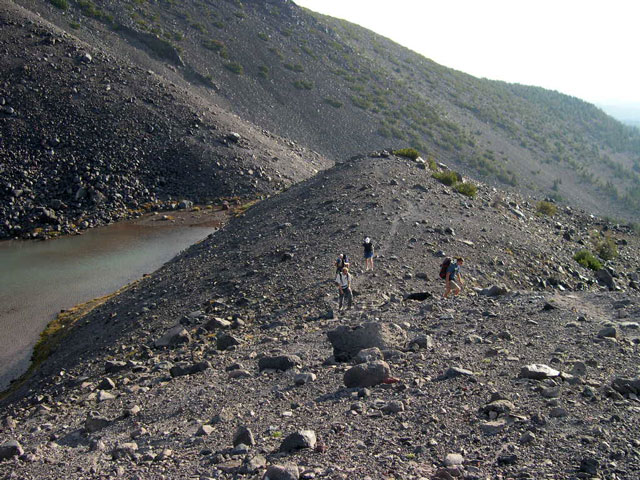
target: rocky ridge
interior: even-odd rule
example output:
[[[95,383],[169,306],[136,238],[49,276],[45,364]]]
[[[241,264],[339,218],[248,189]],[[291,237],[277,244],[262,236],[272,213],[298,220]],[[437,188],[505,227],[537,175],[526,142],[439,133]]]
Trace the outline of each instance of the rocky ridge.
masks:
[[[0,474],[31,478],[118,478],[468,478],[634,478],[640,473],[638,338],[638,236],[574,209],[563,208],[553,217],[537,215],[533,201],[479,184],[474,200],[436,181],[423,163],[381,152],[348,160],[249,209],[247,213],[81,320],[38,373],[2,404]],[[608,232],[616,240],[620,255],[605,265],[609,280],[583,268],[571,258],[574,252],[589,245],[594,232]],[[337,312],[332,261],[339,252],[350,254],[355,278],[355,309]],[[464,255],[466,287],[460,298],[443,301],[437,273],[443,255]],[[363,236],[371,236],[376,249],[375,272],[364,272],[358,253]]]

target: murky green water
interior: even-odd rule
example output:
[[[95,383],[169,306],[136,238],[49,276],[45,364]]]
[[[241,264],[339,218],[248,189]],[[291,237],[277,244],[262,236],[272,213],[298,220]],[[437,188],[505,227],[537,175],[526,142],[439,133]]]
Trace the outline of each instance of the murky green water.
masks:
[[[204,238],[216,229],[211,226],[178,226],[157,222],[141,225],[131,221],[91,230],[83,235],[42,242],[9,241],[0,243],[0,390],[4,389],[10,380],[18,376],[27,368],[32,349],[38,339],[41,332],[59,311],[112,292],[147,273],[153,272],[183,249]]]

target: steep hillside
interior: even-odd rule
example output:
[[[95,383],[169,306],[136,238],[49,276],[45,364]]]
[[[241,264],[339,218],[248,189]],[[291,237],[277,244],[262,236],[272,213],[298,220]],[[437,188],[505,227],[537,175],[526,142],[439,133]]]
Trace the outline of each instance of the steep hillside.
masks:
[[[552,217],[538,214],[530,200],[481,185],[474,199],[440,183],[418,162],[381,153],[340,164],[259,204],[153,274],[78,321],[41,369],[3,406],[0,445],[16,440],[0,468],[0,475],[47,479],[113,476],[137,478],[261,478],[268,466],[294,464],[297,473],[274,478],[429,478],[636,478],[640,470],[638,393],[638,286],[640,247],[637,236],[572,209],[562,208]],[[337,312],[333,262],[339,251],[351,255],[356,295],[354,310]],[[444,255],[465,255],[465,289],[459,298],[442,301],[438,267]],[[620,254],[596,275],[571,258],[579,249],[595,250],[594,241],[610,237]],[[360,255],[363,236],[372,237],[376,251],[374,272],[364,272]],[[384,357],[353,385],[345,374],[355,363]],[[353,359],[351,348],[376,347]],[[388,365],[384,378],[370,374]],[[422,301],[410,300],[411,293],[420,293]],[[369,332],[356,342],[354,334]]]
[[[250,124],[148,70],[127,62],[111,52],[84,43],[7,0],[2,0],[0,11],[0,160],[0,238],[11,236],[36,237],[64,233],[134,215],[141,209],[161,205],[173,198],[204,202],[236,197],[253,197],[272,194],[325,168],[330,163],[318,155]]]
[[[285,0],[257,1],[232,0],[176,2],[166,0],[137,2],[90,0],[58,0],[59,9],[47,1],[19,0],[26,5],[90,42],[98,42],[144,66],[151,66],[167,78],[193,88],[261,126],[334,157],[345,157],[369,149],[412,146],[469,174],[480,175],[487,181],[511,185],[542,197],[549,196],[604,214],[636,220],[640,203],[640,133],[615,121],[587,102],[542,89],[479,79],[444,67],[355,25],[310,13]]]

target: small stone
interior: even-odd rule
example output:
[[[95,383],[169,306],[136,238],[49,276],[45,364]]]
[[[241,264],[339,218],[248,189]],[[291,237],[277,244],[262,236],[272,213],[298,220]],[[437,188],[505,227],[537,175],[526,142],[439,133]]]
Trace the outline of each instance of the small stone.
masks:
[[[299,386],[315,381],[317,377],[314,373],[308,373],[304,372],[306,373],[300,373],[295,375],[294,378],[294,383]]]
[[[300,475],[298,467],[294,465],[286,465],[282,466],[278,465],[270,465],[264,475],[262,480],[299,480]]]
[[[381,409],[383,412],[392,414],[402,412],[406,409],[402,401],[396,400],[395,400],[388,403]]]
[[[108,392],[101,390],[100,390],[97,397],[98,401],[101,402],[109,400],[112,400],[116,398],[116,396]]]
[[[210,425],[204,424],[199,427],[199,428],[196,433],[197,436],[209,436],[214,430],[214,428]]]
[[[386,379],[390,377],[390,369],[388,364],[383,361],[375,361],[364,364],[356,365],[345,372],[344,379],[345,386],[349,388],[360,387],[371,387],[383,383]]]
[[[460,454],[454,453],[450,453],[448,454],[447,454],[444,460],[444,465],[447,467],[451,467],[462,466],[464,462],[464,457]]]
[[[560,372],[546,365],[542,364],[531,364],[522,367],[519,376],[521,378],[527,378],[537,380],[542,380],[559,376]]]
[[[239,426],[234,435],[233,440],[233,445],[236,446],[240,444],[243,444],[251,446],[255,445],[255,440],[252,431],[248,427],[244,426]]]
[[[480,428],[483,434],[489,436],[495,435],[499,433],[505,429],[507,425],[507,421],[503,419],[498,419],[500,420],[491,421],[481,424]]]
[[[302,365],[302,361],[299,356],[293,355],[282,355],[280,356],[268,357],[264,357],[259,360],[258,365],[260,371],[267,369],[282,371],[285,371],[295,367],[298,367]]]
[[[111,423],[109,419],[99,416],[90,414],[85,421],[84,428],[89,433],[93,433],[98,431],[106,427]]]
[[[111,379],[107,377],[106,377],[99,383],[98,388],[98,389],[103,390],[111,390],[116,388],[115,382]]]
[[[617,338],[618,336],[618,332],[616,328],[612,326],[602,328],[598,333],[597,336],[603,338]]]

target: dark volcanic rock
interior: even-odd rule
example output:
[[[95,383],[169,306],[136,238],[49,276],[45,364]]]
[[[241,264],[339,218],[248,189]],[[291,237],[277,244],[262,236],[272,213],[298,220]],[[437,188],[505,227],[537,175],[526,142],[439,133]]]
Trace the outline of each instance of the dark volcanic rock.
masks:
[[[268,357],[264,357],[260,358],[258,363],[258,367],[260,371],[267,369],[271,369],[275,370],[284,371],[288,370],[292,368],[302,366],[302,361],[299,356],[293,355],[278,355],[280,356]]]
[[[369,348],[376,347],[382,350],[402,347],[406,341],[406,333],[401,328],[394,324],[389,324],[378,322],[369,322],[353,327],[341,326],[331,331],[327,332],[327,336],[333,347],[335,359],[339,361],[347,361],[354,357],[360,350]]]
[[[349,388],[358,387],[371,387],[383,383],[386,379],[390,377],[390,367],[385,361],[375,361],[354,366],[345,372],[344,377],[344,385]]]

